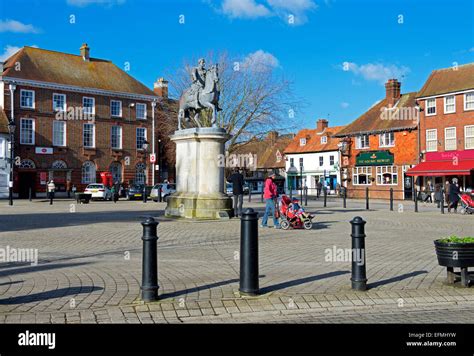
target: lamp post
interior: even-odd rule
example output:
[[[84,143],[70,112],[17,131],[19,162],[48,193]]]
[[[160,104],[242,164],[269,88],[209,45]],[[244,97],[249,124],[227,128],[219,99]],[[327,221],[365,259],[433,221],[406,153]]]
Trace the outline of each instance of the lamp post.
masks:
[[[10,136],[10,166],[9,189],[9,205],[12,206],[13,204],[13,186],[14,158],[14,154],[15,132],[16,128],[14,116],[14,92],[16,89],[16,85],[12,83],[9,86],[11,101],[10,109],[11,115],[8,125],[8,128]]]
[[[146,191],[147,181],[147,172],[146,168],[147,164],[147,153],[149,144],[148,141],[145,140],[142,146],[144,154],[145,166],[144,188],[143,193],[143,203],[146,203],[147,201],[147,195]]]
[[[162,168],[163,170],[162,163],[162,150],[161,139],[158,140],[158,144],[159,164],[159,182],[162,183]]]

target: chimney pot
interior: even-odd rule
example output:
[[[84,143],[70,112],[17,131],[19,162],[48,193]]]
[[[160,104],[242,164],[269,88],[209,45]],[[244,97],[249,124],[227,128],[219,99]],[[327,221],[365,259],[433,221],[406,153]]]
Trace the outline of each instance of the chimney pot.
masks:
[[[321,132],[328,127],[328,120],[324,119],[320,118],[322,119],[318,119],[316,123],[317,132]]]
[[[389,79],[385,84],[386,94],[386,98],[388,107],[393,107],[397,102],[400,98],[401,96],[400,92],[401,84],[397,79]]]
[[[164,78],[158,78],[156,82],[154,84],[154,93],[163,98],[168,98],[168,81],[164,80]]]
[[[84,61],[89,61],[90,59],[90,49],[86,42],[81,46],[80,50],[80,54]]]

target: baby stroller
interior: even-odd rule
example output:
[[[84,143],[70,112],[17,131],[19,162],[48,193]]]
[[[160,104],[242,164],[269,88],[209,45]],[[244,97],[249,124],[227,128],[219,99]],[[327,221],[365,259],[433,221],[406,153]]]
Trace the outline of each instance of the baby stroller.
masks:
[[[280,225],[282,229],[287,230],[291,227],[291,228],[296,229],[301,229],[303,228],[307,230],[311,230],[313,224],[312,222],[313,216],[310,215],[302,221],[298,216],[291,211],[290,207],[291,201],[289,197],[283,194],[279,203],[280,221]]]
[[[474,200],[472,195],[468,193],[463,193],[459,195],[460,197],[461,211],[459,211],[463,214],[470,214],[474,213]]]

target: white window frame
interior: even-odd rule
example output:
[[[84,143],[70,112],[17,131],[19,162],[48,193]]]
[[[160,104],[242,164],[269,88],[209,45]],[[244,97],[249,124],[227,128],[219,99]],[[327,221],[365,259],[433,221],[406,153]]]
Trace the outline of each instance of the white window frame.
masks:
[[[122,149],[122,148],[123,134],[122,136],[123,131],[122,126],[116,125],[115,125],[111,127],[111,148],[114,149]],[[119,128],[119,146],[113,146],[113,136],[114,128]]]
[[[435,116],[436,114],[436,98],[428,98],[430,99],[426,99],[425,104],[425,116]],[[432,101],[434,101],[434,113],[429,113],[429,108],[431,108],[431,106],[429,106],[429,102]]]
[[[96,139],[95,124],[89,123],[85,123],[83,124],[83,128],[82,143],[84,148],[95,148]],[[85,125],[91,125],[92,127],[92,146],[86,146],[84,141],[85,135]]]
[[[426,130],[425,139],[426,151],[429,152],[436,152],[438,149],[437,129],[428,129]],[[435,134],[435,138],[429,140],[428,137],[428,132],[434,132]],[[428,142],[432,142],[434,141],[435,143],[435,148],[434,150],[430,149],[429,148]]]
[[[321,139],[321,144],[326,144],[327,142],[327,136],[322,136]]]
[[[144,130],[144,141],[148,140],[147,139],[147,129],[143,127],[137,127],[136,130],[136,146],[135,144],[136,149],[142,151],[143,149],[142,147],[138,148],[138,131],[140,130]]]
[[[88,97],[84,96],[82,99],[82,106],[83,114],[91,115],[95,115],[95,98],[93,97]],[[92,99],[92,112],[90,112],[90,113],[86,111],[85,102],[86,99]]]
[[[377,185],[388,186],[397,186],[399,182],[398,177],[398,166],[376,166],[376,183]],[[384,178],[384,174],[390,174],[392,183],[384,183],[383,176]],[[394,179],[395,176],[396,178],[396,183],[393,183]]]
[[[446,127],[444,130],[444,147],[445,151],[453,151],[457,149],[457,138],[456,127]],[[454,129],[454,138],[452,137],[451,136],[450,140],[454,140],[454,148],[448,148],[447,145],[448,140],[447,135],[447,131]]]
[[[67,145],[66,140],[67,136],[66,134],[67,126],[66,121],[56,120],[53,121],[52,130],[52,145],[58,147],[64,147]],[[57,144],[55,141],[55,125],[57,125],[58,124],[62,124],[63,126],[63,144]]]
[[[110,116],[113,117],[122,117],[122,101],[118,100],[111,100],[110,103]],[[114,103],[119,103],[119,114],[114,116],[112,108],[113,106],[112,104]]]
[[[7,139],[3,137],[0,137],[0,159],[6,159],[6,145]]]
[[[367,134],[362,134],[364,135],[360,135],[356,136],[356,149],[370,149],[370,136]],[[362,141],[362,137],[365,137],[363,136],[367,137],[367,146],[361,146]]]
[[[92,161],[86,161],[82,164],[81,169],[81,183],[84,184],[91,184],[96,183],[97,177],[97,168],[94,162]],[[90,179],[84,179],[85,177],[84,172],[84,168],[86,165],[86,163],[88,167],[92,167],[93,171],[93,176],[92,173]]]
[[[305,146],[306,144],[306,138],[300,138],[300,140],[299,145],[301,146]]]
[[[356,185],[367,186],[372,185],[372,166],[355,166],[357,167],[353,167],[352,181],[352,185]],[[359,183],[359,176],[361,175],[366,175],[367,177],[367,183]]]
[[[456,111],[456,96],[454,95],[447,95],[449,96],[445,96],[443,100],[444,100],[444,114],[448,114],[455,113]],[[447,99],[449,98],[453,98],[454,102],[454,103],[450,105],[453,105],[453,109],[452,111],[448,111],[447,106]]]
[[[324,156],[319,156],[319,167],[323,167],[324,165]]]
[[[33,90],[21,89],[20,92],[20,108],[27,109],[35,109],[35,91]],[[23,92],[24,93],[27,92],[32,93],[32,106],[24,106],[22,103]]]
[[[31,118],[21,118],[20,121],[20,144],[27,145],[35,145],[35,131],[36,133],[35,126],[35,119]],[[23,136],[22,133],[22,122],[25,121],[32,121],[32,142],[24,142]]]
[[[334,155],[330,155],[329,158],[329,164],[330,166],[334,166],[335,164],[335,157]],[[331,159],[333,163],[331,165]]]
[[[465,145],[465,149],[474,149],[474,125],[467,125],[464,127]],[[467,139],[470,138],[471,138],[473,142],[472,147],[468,147],[467,143]],[[472,128],[473,132],[472,136],[468,136],[467,134],[467,130],[468,128]]]
[[[147,118],[147,105],[144,103],[136,103],[136,119],[139,120],[146,120]],[[138,114],[138,108],[139,106],[143,106],[144,108],[144,117],[139,117]]]
[[[52,106],[53,112],[66,112],[67,110],[66,98],[66,94],[54,93],[53,92],[52,101]],[[55,96],[59,96],[63,97],[64,101],[63,107],[61,109],[55,108]]]
[[[470,92],[464,93],[464,111],[470,111],[474,110],[474,91]],[[467,100],[468,95],[472,95],[472,100],[468,102],[473,104],[473,107],[469,109],[470,108],[467,108],[468,101]]]
[[[395,145],[395,134],[392,130],[391,132],[386,132],[379,135],[379,147],[394,147]],[[388,135],[389,137],[389,141],[388,145],[385,141],[386,141],[386,135]],[[394,136],[393,137],[393,140],[390,144],[390,136]]]

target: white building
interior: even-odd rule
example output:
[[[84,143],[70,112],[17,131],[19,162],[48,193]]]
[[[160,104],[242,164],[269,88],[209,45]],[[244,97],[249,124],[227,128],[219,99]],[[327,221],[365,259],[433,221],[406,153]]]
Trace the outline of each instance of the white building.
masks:
[[[304,129],[299,132],[285,150],[286,162],[286,171],[289,172],[290,168],[294,166],[295,173],[288,173],[287,178],[287,192],[291,187],[294,193],[303,186],[309,189],[308,194],[315,194],[318,182],[320,182],[328,187],[330,193],[334,193],[336,189],[336,185],[341,183],[340,168],[340,164],[339,139],[331,137],[345,126],[332,127],[328,127],[328,121],[320,118],[317,122],[316,129]]]
[[[0,107],[0,198],[7,198],[9,190],[9,172],[10,168],[8,159],[9,157],[9,141],[8,124],[8,120],[4,112],[2,107]]]

